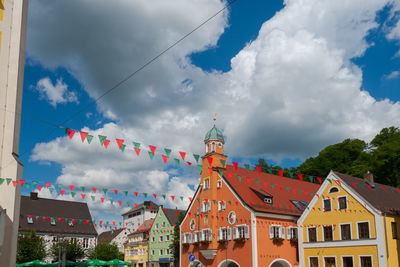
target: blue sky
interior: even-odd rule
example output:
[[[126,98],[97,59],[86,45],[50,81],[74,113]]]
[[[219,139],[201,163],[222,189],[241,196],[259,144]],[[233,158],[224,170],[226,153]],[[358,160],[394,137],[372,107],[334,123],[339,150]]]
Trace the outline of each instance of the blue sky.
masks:
[[[157,145],[200,154],[203,150],[202,138],[212,125],[213,113],[217,113],[217,124],[227,137],[226,150],[231,160],[254,163],[260,156],[283,166],[296,166],[309,156],[313,156],[324,147],[349,137],[368,140],[383,127],[397,125],[399,112],[400,56],[396,56],[400,48],[399,3],[393,2],[368,1],[359,9],[357,1],[346,7],[326,2],[305,1],[312,11],[308,14],[293,2],[284,6],[283,1],[239,0],[228,11],[208,24],[118,89],[63,126],[79,130],[85,127],[92,133]],[[153,161],[146,159],[130,164],[135,155],[129,143],[130,152],[123,154],[116,149],[100,153],[94,141],[91,146],[66,140],[63,128],[56,129],[49,137],[48,132],[54,130],[53,126],[39,122],[31,117],[58,125],[129,73],[221,8],[223,4],[216,0],[208,0],[203,3],[182,2],[177,0],[178,9],[161,6],[148,9],[134,1],[130,4],[115,2],[115,14],[104,15],[108,5],[106,1],[94,10],[83,3],[78,14],[73,13],[79,2],[64,3],[56,0],[41,13],[41,8],[46,1],[35,0],[29,11],[20,146],[25,178],[48,182],[110,188],[115,185],[130,190],[169,192],[175,195],[191,194],[198,180],[198,174],[189,168],[177,168],[171,165],[164,166],[160,158]],[[94,205],[95,216],[115,216],[111,208],[105,209]],[[317,17],[323,11],[337,15]],[[77,20],[67,24],[66,19],[75,15]],[[172,207],[176,203],[165,202]]]

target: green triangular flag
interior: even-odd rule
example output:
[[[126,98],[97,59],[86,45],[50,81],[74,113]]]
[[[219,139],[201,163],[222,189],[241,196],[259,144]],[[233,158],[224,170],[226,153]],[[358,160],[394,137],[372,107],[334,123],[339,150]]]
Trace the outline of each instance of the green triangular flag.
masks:
[[[200,202],[200,200],[201,199],[197,198],[197,201]]]
[[[143,193],[144,197],[147,197],[148,193]]]
[[[134,146],[136,149],[137,151],[140,147],[140,143],[134,142],[133,141]]]
[[[33,181],[32,184],[33,187],[36,187],[38,183],[37,181]]]
[[[111,199],[110,198],[110,202],[112,205],[114,201]]]
[[[154,158],[154,154],[150,151],[148,151],[149,156],[151,160]]]
[[[241,181],[241,177],[242,176],[238,175],[237,176],[239,180],[240,181]]]
[[[311,182],[315,181],[314,180],[313,176],[309,176],[309,181]]]
[[[85,192],[85,187],[83,186],[81,186],[81,191],[84,192]]]
[[[289,172],[289,175],[292,179],[293,177],[293,172]]]
[[[30,183],[26,183],[24,184],[27,189],[31,188],[30,187]]]
[[[49,187],[50,194],[51,192],[52,194],[55,189],[51,187]]]
[[[105,194],[106,194],[108,190],[108,189],[103,188],[104,195]]]
[[[124,191],[125,196],[129,195],[128,194],[128,191]]]
[[[100,143],[102,144],[100,145],[103,145],[105,140],[106,140],[107,137],[106,136],[98,135]]]
[[[123,144],[121,146],[121,151],[124,152],[126,146],[127,145]]]
[[[165,148],[164,150],[166,154],[167,157],[169,158],[170,155],[172,150],[168,148]]]
[[[328,179],[328,181],[331,185],[332,183],[331,179]]]
[[[299,189],[298,191],[301,196],[302,192],[301,189],[300,191]]]
[[[214,205],[216,202],[216,200],[214,198],[213,201]]]
[[[5,179],[1,178],[0,179],[0,185],[3,184],[3,183]]]
[[[93,138],[93,136],[92,135],[88,135],[86,138],[86,139],[89,145],[90,143],[91,145],[91,142]]]
[[[175,158],[174,160],[177,165],[179,165],[180,161],[179,159]]]
[[[259,182],[260,181],[256,180],[256,183],[259,184]]]
[[[198,170],[201,172],[202,172],[202,165],[197,165]]]
[[[71,196],[74,197],[75,197],[76,193],[75,192],[71,192]]]
[[[180,196],[180,197],[180,198],[182,202],[184,197],[182,196]]]
[[[129,208],[131,203],[129,202],[127,202],[127,203],[127,204]]]
[[[270,184],[272,188],[274,188],[274,184],[270,183],[272,184]]]
[[[166,199],[166,195],[164,194],[161,196],[165,199]]]
[[[62,184],[57,184],[58,189],[60,190],[64,187],[63,186]]]
[[[273,171],[271,168],[268,168],[268,173],[272,175]]]
[[[248,164],[244,164],[245,167],[247,172],[249,171],[250,165]]]
[[[91,196],[92,201],[96,200],[95,199],[95,196]]]
[[[223,175],[223,171],[220,170],[219,173],[222,178]]]
[[[196,163],[198,163],[199,157],[199,155],[195,154],[193,154],[193,156],[196,161]]]
[[[287,187],[285,187],[288,192],[289,192],[289,188]]]
[[[229,199],[228,203],[231,205],[231,201]]]
[[[225,168],[226,160],[220,159],[221,164],[223,168]]]
[[[9,185],[12,180],[11,178],[6,178],[7,185]]]
[[[65,128],[65,134],[68,134],[69,128]]]

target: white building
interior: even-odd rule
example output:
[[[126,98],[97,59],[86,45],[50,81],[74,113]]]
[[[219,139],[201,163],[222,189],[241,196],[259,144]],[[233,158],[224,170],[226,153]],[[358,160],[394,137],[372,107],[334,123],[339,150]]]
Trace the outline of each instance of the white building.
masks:
[[[97,233],[93,223],[87,203],[70,201],[39,198],[36,192],[31,192],[31,196],[21,196],[21,201],[19,227],[19,232],[29,232],[35,230],[36,234],[43,237],[46,245],[46,249],[50,249],[54,243],[59,242],[60,237],[68,240],[72,240],[80,243],[84,249],[88,249],[96,245]],[[45,261],[52,261],[49,256]]]
[[[99,235],[97,239],[97,243],[113,244],[111,243],[113,243],[117,245],[120,252],[124,254],[124,244],[127,240],[127,236],[128,234],[126,230],[122,229],[115,229],[117,230],[112,230],[104,232],[103,232]]]
[[[144,201],[144,203],[140,204],[135,208],[134,208],[123,214],[122,213],[124,226],[125,227],[131,232],[133,232],[137,230],[144,222],[144,221],[155,218],[159,206],[153,202],[151,201]]]

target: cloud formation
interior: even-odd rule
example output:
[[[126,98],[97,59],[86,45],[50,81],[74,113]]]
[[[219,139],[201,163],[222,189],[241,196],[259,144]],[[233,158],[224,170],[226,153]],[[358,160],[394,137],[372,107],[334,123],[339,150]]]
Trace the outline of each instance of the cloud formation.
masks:
[[[63,103],[72,102],[79,103],[77,98],[76,93],[68,90],[68,85],[63,82],[61,78],[57,80],[54,85],[49,77],[46,77],[39,80],[34,88],[40,93],[40,97],[47,100],[55,108],[59,103]]]

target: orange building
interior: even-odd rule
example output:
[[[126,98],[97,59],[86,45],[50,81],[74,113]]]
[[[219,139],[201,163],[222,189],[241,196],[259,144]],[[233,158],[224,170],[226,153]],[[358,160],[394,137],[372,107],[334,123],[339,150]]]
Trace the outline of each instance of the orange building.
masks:
[[[202,166],[201,181],[181,225],[180,266],[209,266],[224,267],[247,266],[287,267],[298,266],[299,262],[297,244],[297,221],[319,187],[319,185],[290,178],[264,173],[259,170],[251,170],[234,166],[226,165],[227,156],[223,154],[224,139],[222,133],[214,126],[205,136],[205,154],[202,158]]]

